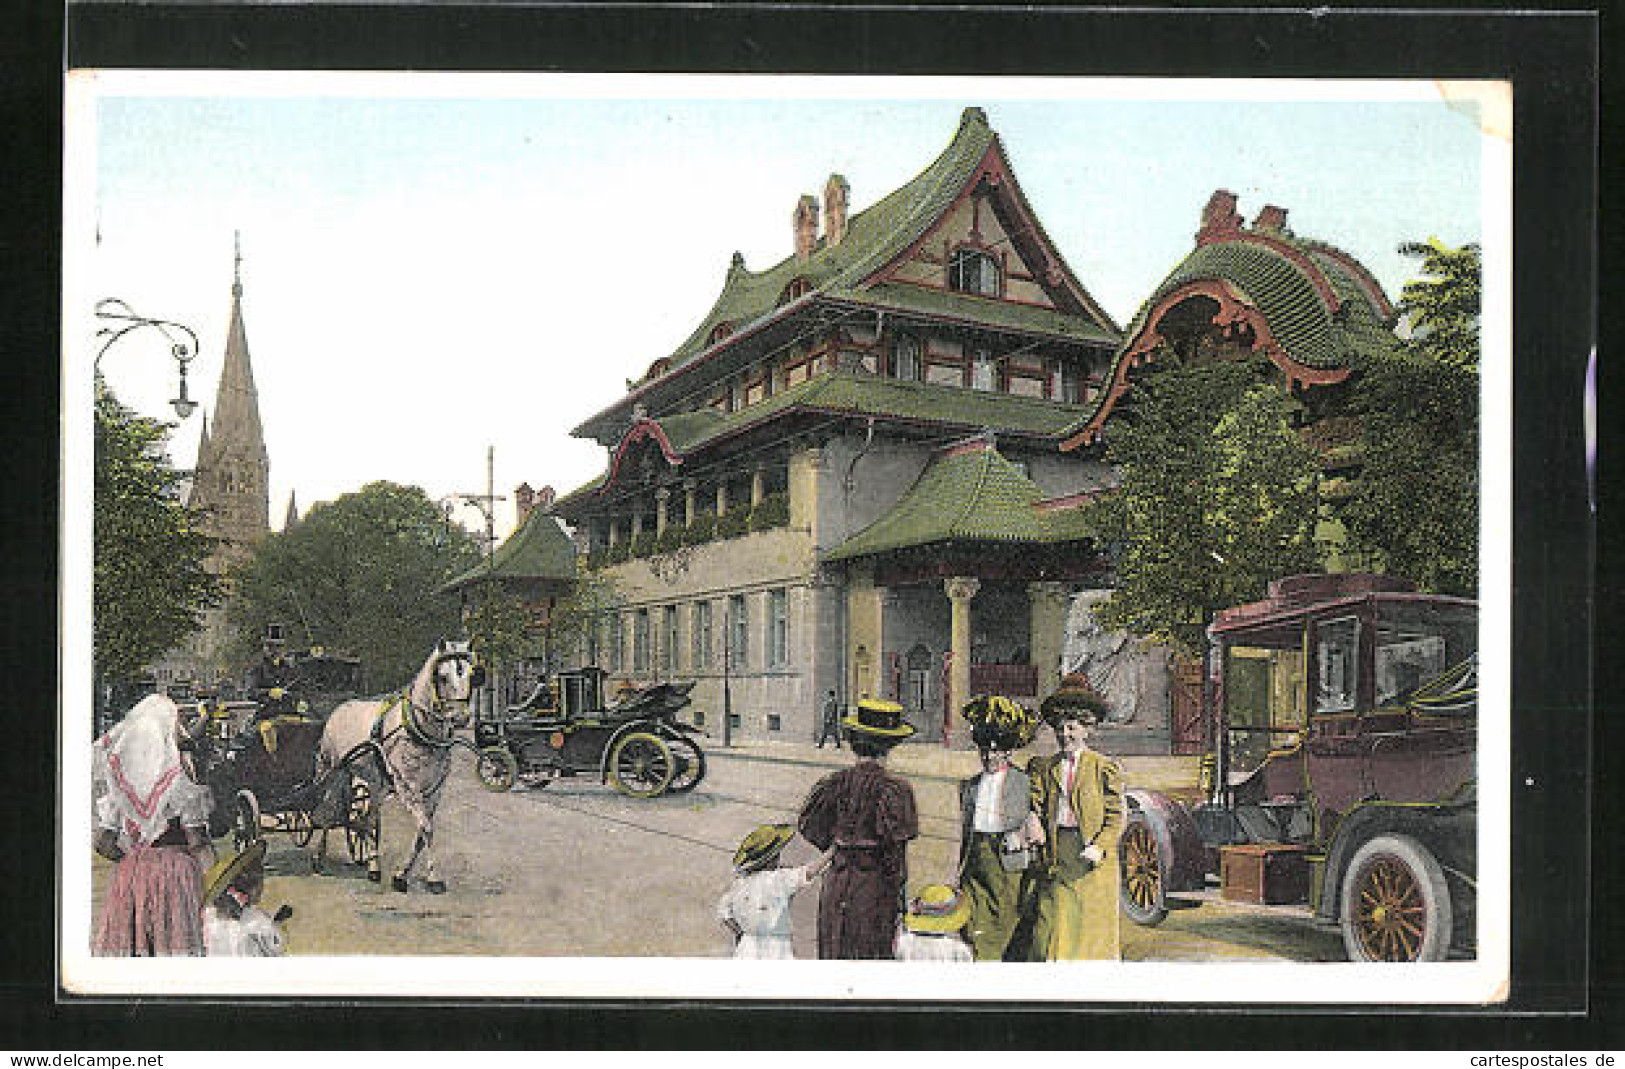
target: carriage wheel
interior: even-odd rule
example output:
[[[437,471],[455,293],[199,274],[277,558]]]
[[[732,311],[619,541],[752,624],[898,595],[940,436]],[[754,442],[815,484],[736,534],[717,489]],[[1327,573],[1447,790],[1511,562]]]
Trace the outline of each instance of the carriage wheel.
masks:
[[[232,832],[234,849],[240,852],[262,837],[261,813],[257,800],[251,790],[243,789],[238,791],[235,801]]]
[[[682,793],[692,790],[700,783],[706,773],[706,761],[704,753],[696,743],[683,735],[667,740],[675,760],[675,769],[667,790],[675,793]]]
[[[1381,962],[1441,961],[1447,956],[1452,934],[1452,908],[1449,889],[1443,870],[1425,846],[1407,835],[1381,835],[1364,844],[1353,856],[1344,878],[1340,913],[1346,951],[1352,961]]]
[[[610,752],[608,773],[612,785],[622,793],[634,798],[649,798],[661,794],[672,780],[675,763],[672,752],[664,740],[649,732],[633,732],[620,739]]]
[[[379,854],[380,818],[372,789],[365,780],[355,779],[352,784],[349,809],[345,821],[346,844],[352,861],[364,865],[369,864]]]
[[[1164,892],[1163,872],[1154,830],[1143,815],[1136,813],[1131,816],[1120,841],[1121,877],[1121,900],[1124,912],[1134,923],[1144,926],[1156,926],[1169,915]]]
[[[513,787],[518,775],[518,763],[512,752],[505,747],[495,746],[482,749],[478,753],[476,765],[476,774],[483,787],[490,791],[498,793],[508,791]]]
[[[287,822],[289,834],[294,845],[302,848],[308,846],[314,836],[314,830],[309,813],[303,810],[295,810],[288,814]]]

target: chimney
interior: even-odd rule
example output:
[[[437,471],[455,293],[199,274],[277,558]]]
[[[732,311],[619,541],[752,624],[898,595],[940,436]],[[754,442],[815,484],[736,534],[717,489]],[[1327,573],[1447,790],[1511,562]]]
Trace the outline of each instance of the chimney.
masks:
[[[1196,236],[1196,241],[1198,245],[1221,239],[1231,233],[1240,229],[1242,222],[1241,216],[1235,211],[1237,198],[1231,191],[1220,189],[1213,193],[1202,212],[1200,228]]]
[[[1252,225],[1252,229],[1278,235],[1284,233],[1287,214],[1287,210],[1276,205],[1266,205],[1258,214]]]
[[[810,195],[802,195],[798,201],[793,215],[794,249],[795,258],[799,261],[806,261],[816,249],[819,211],[817,199]]]
[[[523,482],[514,490],[514,499],[516,504],[517,522],[522,524],[532,510],[535,504],[535,494],[528,482]]]
[[[825,247],[830,248],[838,246],[844,238],[847,228],[849,193],[849,183],[841,174],[831,174],[826,184],[824,193],[825,207]]]

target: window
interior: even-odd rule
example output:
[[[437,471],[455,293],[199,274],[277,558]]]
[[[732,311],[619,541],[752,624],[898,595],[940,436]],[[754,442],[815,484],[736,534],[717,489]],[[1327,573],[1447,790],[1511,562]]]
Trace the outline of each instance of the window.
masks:
[[[918,380],[920,376],[920,350],[918,340],[908,335],[903,335],[896,338],[893,369],[895,378],[909,380]]]
[[[779,732],[782,728],[782,723],[781,716],[777,714],[768,714],[766,719],[768,732]]]
[[[708,670],[711,666],[712,652],[712,604],[706,600],[693,604],[691,627],[692,649],[691,668],[696,671]]]
[[[984,296],[997,297],[1001,291],[1000,268],[990,254],[972,249],[960,249],[953,253],[949,265],[949,285],[952,290]]]
[[[733,595],[728,600],[727,623],[727,654],[732,670],[739,670],[747,663],[748,649],[748,617],[747,604],[744,595]]]
[[[585,644],[585,664],[591,666],[599,665],[601,644],[599,627],[595,625],[587,629]]]
[[[633,615],[633,639],[632,672],[637,673],[646,673],[650,668],[649,630],[649,610],[639,608]]]
[[[624,656],[625,643],[624,624],[623,618],[618,614],[610,616],[608,642],[610,649],[610,669],[614,672],[619,672],[623,670],[625,661]]]
[[[663,651],[666,674],[674,674],[679,666],[678,619],[676,606],[668,606],[663,609],[664,623],[664,642]]]
[[[787,592],[782,588],[769,591],[767,597],[767,632],[766,637],[767,667],[777,669],[787,667],[789,658]]]
[[[972,359],[972,387],[979,390],[992,391],[996,389],[996,366],[991,353],[984,349],[973,350]]]
[[[1315,713],[1345,712],[1354,709],[1356,704],[1357,671],[1360,628],[1358,619],[1352,616],[1320,622],[1315,629],[1316,669]]]
[[[1064,403],[1075,404],[1082,403],[1081,377],[1078,368],[1070,362],[1064,362],[1061,366],[1061,393],[1060,398]]]

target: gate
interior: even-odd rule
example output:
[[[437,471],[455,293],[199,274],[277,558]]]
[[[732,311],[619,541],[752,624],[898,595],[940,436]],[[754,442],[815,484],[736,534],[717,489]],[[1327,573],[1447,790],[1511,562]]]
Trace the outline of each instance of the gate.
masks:
[[[1206,736],[1202,706],[1202,676],[1200,660],[1177,657],[1172,660],[1172,680],[1170,708],[1170,749],[1172,754],[1179,755],[1199,754],[1206,751]]]

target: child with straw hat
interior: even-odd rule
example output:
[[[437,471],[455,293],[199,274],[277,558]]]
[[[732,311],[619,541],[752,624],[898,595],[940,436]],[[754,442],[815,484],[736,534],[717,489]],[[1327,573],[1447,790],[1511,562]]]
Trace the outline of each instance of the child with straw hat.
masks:
[[[717,905],[717,917],[735,938],[733,958],[784,959],[793,958],[790,904],[794,895],[819,875],[830,862],[832,850],[807,865],[791,868],[780,868],[780,856],[795,832],[790,824],[763,824],[744,838],[734,856],[735,881]]]
[[[896,939],[895,958],[900,961],[969,962],[974,960],[973,950],[961,934],[971,915],[971,900],[957,889],[943,884],[934,884],[924,888],[912,902],[904,916]]]
[[[280,923],[293,914],[291,907],[284,905],[273,918],[257,906],[264,889],[263,861],[266,849],[265,841],[259,838],[241,852],[220,859],[210,870],[205,880],[203,917],[205,942],[209,956],[281,956],[285,951],[285,942]]]

